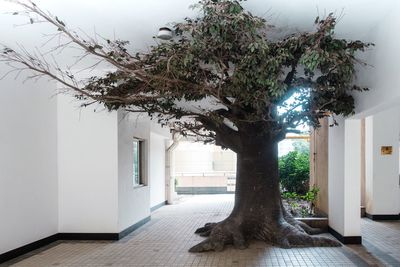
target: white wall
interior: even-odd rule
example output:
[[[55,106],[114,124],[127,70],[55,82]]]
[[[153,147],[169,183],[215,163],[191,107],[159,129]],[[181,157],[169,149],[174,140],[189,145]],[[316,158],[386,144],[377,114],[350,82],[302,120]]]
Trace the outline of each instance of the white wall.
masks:
[[[165,193],[165,139],[170,138],[168,130],[162,128],[149,121],[146,116],[137,116],[133,114],[128,115],[120,110],[118,113],[118,171],[118,210],[119,232],[143,219],[150,216],[150,208],[166,200]],[[144,140],[144,157],[145,161],[143,166],[145,185],[138,187],[134,187],[133,182],[133,146],[132,141],[134,137]]]
[[[56,233],[58,220],[57,211],[57,153],[56,114],[57,104],[56,99],[51,97],[54,93],[55,84],[43,81],[37,83],[29,82],[23,84],[15,81],[13,77],[9,77],[0,81],[0,225],[0,254]],[[0,65],[0,73],[5,70],[4,66]]]
[[[58,165],[59,193],[59,231],[65,233],[111,233],[118,232],[118,145],[117,112],[94,112],[93,108],[79,109],[79,102],[71,97],[60,94],[58,98]]]
[[[115,233],[120,232],[150,215],[150,207],[165,201],[165,147],[164,140],[169,136],[154,132],[152,125],[146,117],[137,119],[135,115],[128,115],[121,111],[109,113],[105,112],[95,112],[91,109],[80,109],[73,105],[78,103],[65,96],[60,94],[58,106],[59,172],[59,210],[60,232],[107,233]],[[133,137],[144,139],[144,166],[145,186],[133,187]]]
[[[366,211],[373,211],[373,204],[372,200],[373,192],[373,172],[374,168],[373,157],[374,153],[373,136],[373,116],[369,116],[365,118],[365,205]]]
[[[166,150],[165,141],[166,137],[152,132],[150,134],[149,154],[150,157],[149,162],[150,166],[149,170],[150,200],[150,207],[153,207],[166,201],[165,190],[165,148]]]
[[[398,215],[400,212],[400,207],[399,198],[400,194],[399,183],[399,152],[400,116],[399,108],[394,108],[379,113],[373,116],[367,117],[366,122],[366,202],[366,213],[373,215]],[[392,146],[394,152],[390,155],[381,155],[381,146]]]
[[[134,187],[133,180],[133,137],[139,138],[144,140],[144,147],[145,151],[144,156],[146,160],[145,164],[143,167],[145,180],[148,180],[149,166],[148,162],[149,156],[148,152],[149,142],[149,123],[143,122],[137,122],[134,115],[127,115],[122,112],[118,112],[118,195],[118,225],[119,231],[122,231],[128,227],[150,215],[150,191],[149,186]]]
[[[175,173],[194,173],[213,172],[213,156],[212,152],[214,147],[210,145],[205,145],[201,143],[196,143],[188,141],[181,141],[178,145],[173,151],[174,155],[174,160],[173,164]]]
[[[329,128],[328,152],[329,156],[328,183],[329,201],[329,225],[340,234],[344,236],[360,236],[360,211],[361,159],[360,155],[361,149],[361,120],[346,120],[341,118],[338,120],[339,126]]]
[[[343,215],[345,229],[344,229],[343,236],[361,236],[361,189],[360,191],[361,185],[361,120],[352,119],[354,120],[345,120],[345,139],[344,146],[345,152],[344,159],[345,163],[344,176],[344,217]]]
[[[345,130],[344,119],[338,120],[339,126],[329,128],[328,151],[329,153],[328,158],[329,162],[328,175],[328,185],[329,199],[328,203],[329,207],[329,225],[338,232],[342,234],[344,233],[344,189],[344,172],[345,168],[344,155]]]
[[[400,8],[400,2],[394,1],[388,14],[382,17],[380,23],[371,29],[369,36],[369,40],[376,44],[368,53],[359,56],[371,66],[359,68],[358,75],[358,83],[363,86],[369,87],[371,91],[355,94],[357,106],[356,111],[359,117],[372,115],[378,112],[382,111],[391,107],[400,105],[400,91],[398,87],[400,77],[396,67],[400,59],[400,52],[398,48],[400,45],[400,37],[394,33],[400,26],[400,19],[398,15]]]

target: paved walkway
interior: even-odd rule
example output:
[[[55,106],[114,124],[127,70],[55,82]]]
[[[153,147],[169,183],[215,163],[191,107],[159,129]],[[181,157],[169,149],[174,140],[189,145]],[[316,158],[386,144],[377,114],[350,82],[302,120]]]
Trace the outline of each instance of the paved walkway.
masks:
[[[309,248],[283,249],[271,246],[261,242],[252,242],[247,250],[236,250],[230,247],[221,252],[214,252],[195,254],[186,252],[191,246],[201,241],[203,238],[193,234],[196,228],[207,222],[218,221],[227,216],[232,207],[233,201],[233,195],[205,195],[183,198],[178,205],[172,205],[163,207],[153,213],[152,221],[118,242],[110,242],[88,241],[84,242],[74,241],[60,241],[40,250],[1,266],[36,267],[57,266],[69,267],[116,266],[122,267],[131,266],[240,266],[391,266],[400,266],[400,222],[384,223],[378,223],[363,219],[362,229],[364,238],[364,246],[346,246],[338,248]]]

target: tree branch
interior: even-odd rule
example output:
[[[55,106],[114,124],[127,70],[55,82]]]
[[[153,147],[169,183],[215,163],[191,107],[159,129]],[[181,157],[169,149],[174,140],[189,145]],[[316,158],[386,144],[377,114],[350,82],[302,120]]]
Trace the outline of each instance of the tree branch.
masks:
[[[237,131],[234,130],[229,127],[223,123],[217,123],[214,121],[208,118],[209,117],[201,116],[203,117],[199,117],[199,120],[206,128],[210,129],[216,133],[216,144],[230,149],[236,152],[238,152],[242,150],[242,146],[240,138]]]

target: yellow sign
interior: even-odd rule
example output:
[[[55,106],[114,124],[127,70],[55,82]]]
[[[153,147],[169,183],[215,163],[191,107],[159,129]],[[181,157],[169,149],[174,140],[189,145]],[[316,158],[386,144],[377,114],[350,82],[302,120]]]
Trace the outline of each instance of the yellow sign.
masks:
[[[381,146],[381,155],[391,155],[392,153],[392,146]]]

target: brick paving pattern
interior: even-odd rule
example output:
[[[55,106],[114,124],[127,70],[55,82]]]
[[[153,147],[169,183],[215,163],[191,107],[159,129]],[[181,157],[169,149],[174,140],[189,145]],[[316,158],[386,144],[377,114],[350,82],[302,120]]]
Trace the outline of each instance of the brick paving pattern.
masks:
[[[386,266],[400,266],[400,221],[374,221],[367,219],[362,219],[362,235],[364,240],[363,244],[367,251],[367,252],[372,254],[382,262]]]
[[[220,221],[228,215],[233,205],[233,195],[202,195],[193,197],[187,196],[181,199],[178,205],[165,206],[154,212],[151,221],[118,242],[98,241],[60,241],[42,249],[0,266],[33,267],[59,266],[66,267],[83,267],[106,266],[120,267],[139,266],[149,266],[153,267],[162,266],[230,266],[234,267],[257,266],[385,266],[396,264],[396,260],[400,260],[400,223],[376,223],[369,220],[363,220],[363,232],[369,244],[373,244],[372,249],[359,246],[355,246],[336,248],[307,248],[283,249],[271,246],[261,242],[252,242],[247,250],[236,250],[231,247],[226,248],[223,252],[213,252],[197,254],[189,253],[187,249],[204,239],[194,234],[195,229],[207,222]],[[387,259],[387,253],[391,253]]]

